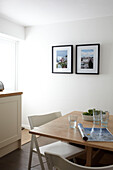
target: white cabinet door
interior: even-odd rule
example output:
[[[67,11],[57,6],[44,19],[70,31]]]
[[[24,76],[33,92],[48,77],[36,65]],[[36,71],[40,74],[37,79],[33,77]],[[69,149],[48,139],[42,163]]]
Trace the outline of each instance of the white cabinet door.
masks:
[[[21,95],[16,95],[18,96],[1,97],[0,100],[0,148],[2,148],[14,142],[19,140],[20,142],[21,136]]]

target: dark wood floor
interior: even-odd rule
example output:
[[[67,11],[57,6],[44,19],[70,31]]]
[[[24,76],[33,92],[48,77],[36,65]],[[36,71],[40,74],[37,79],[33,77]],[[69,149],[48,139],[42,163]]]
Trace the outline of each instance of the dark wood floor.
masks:
[[[1,158],[0,159],[0,170],[28,170],[29,152],[30,144],[30,143],[26,143],[28,144],[23,145],[21,149],[18,149]],[[37,154],[34,153],[33,155],[32,164],[33,168],[30,169],[33,170],[41,170],[40,165],[35,167],[33,167],[39,163]],[[44,137],[40,137],[39,140],[39,145],[41,146],[45,144],[46,143],[44,142],[49,143],[52,141],[57,141],[55,140],[51,140],[53,139],[46,138],[46,139],[45,141]],[[48,164],[44,163],[46,170],[48,170],[47,165]],[[44,162],[46,161],[43,158]]]
[[[1,158],[0,159],[0,170],[28,170],[28,166],[29,156],[30,143],[26,143],[28,144],[23,145],[21,149],[18,149],[5,156]],[[113,152],[105,152],[105,153],[99,163],[100,166],[105,165],[107,162],[107,165],[112,164],[113,164]],[[32,165],[32,166],[31,170],[41,170],[40,164],[39,166],[34,166],[37,165],[39,163],[37,154],[33,154]],[[47,144],[55,141],[57,141],[49,138],[46,138],[46,141],[44,137],[40,137],[39,139],[38,137],[39,145],[40,146],[41,146],[45,144]],[[84,159],[78,158],[78,163],[82,165],[82,162],[84,165]],[[48,170],[47,165],[48,164],[44,163],[45,167],[46,170]],[[44,158],[43,160],[45,162],[46,162]]]

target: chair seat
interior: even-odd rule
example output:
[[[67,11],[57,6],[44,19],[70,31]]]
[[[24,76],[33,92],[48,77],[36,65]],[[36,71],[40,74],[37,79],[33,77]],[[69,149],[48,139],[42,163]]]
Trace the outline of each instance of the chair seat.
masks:
[[[52,143],[51,144],[45,145],[41,147],[40,148],[40,152],[42,155],[46,155],[43,153],[48,152],[50,152],[54,154],[58,154],[65,158],[68,158],[73,156],[71,155],[76,155],[76,154],[81,152],[85,150],[81,148],[80,148],[64,142],[60,141]],[[36,148],[34,148],[33,151],[36,152]]]

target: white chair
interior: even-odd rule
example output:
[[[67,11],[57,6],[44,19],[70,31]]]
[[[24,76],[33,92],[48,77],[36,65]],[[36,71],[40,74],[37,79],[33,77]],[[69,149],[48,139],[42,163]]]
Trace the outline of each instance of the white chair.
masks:
[[[65,158],[69,159],[74,158],[77,153],[80,153],[84,151],[84,149],[74,146],[71,145],[67,143],[59,141],[51,143],[52,144],[45,145],[41,147],[39,147],[37,140],[36,135],[32,135],[31,142],[30,151],[29,162],[28,169],[30,169],[31,168],[32,154],[34,152],[38,154],[39,161],[41,166],[41,169],[43,170],[45,169],[44,166],[42,159],[42,156],[46,157],[45,156],[44,152],[50,152],[56,154],[58,154],[64,157]],[[28,117],[31,129],[35,128],[36,127],[40,126],[53,120],[60,117],[61,115],[61,113],[59,112],[55,112],[53,113],[52,113],[44,115],[40,115],[30,116]],[[33,148],[33,147],[35,143],[35,148]]]
[[[53,168],[56,168],[58,170],[113,170],[113,165],[106,166],[102,167],[92,167],[82,166],[75,163],[73,163],[68,160],[64,158],[59,155],[54,154],[45,152],[45,155],[47,162],[49,170],[53,170]]]

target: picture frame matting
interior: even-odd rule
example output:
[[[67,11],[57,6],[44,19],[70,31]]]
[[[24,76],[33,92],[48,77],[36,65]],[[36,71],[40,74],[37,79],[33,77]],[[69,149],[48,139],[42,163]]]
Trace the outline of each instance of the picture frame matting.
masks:
[[[66,74],[70,74],[73,73],[73,45],[61,45],[59,46],[52,46],[52,73]]]
[[[99,66],[100,50],[100,44],[79,44],[81,45],[76,45],[76,64],[75,73],[78,74],[99,74]]]

